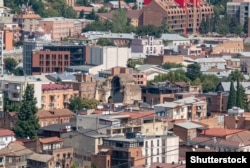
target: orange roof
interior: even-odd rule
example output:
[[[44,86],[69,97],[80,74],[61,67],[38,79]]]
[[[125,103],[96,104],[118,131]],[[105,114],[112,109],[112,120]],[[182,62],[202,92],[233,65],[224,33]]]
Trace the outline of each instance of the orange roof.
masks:
[[[29,19],[40,19],[41,18],[40,15],[36,14],[20,14],[22,15],[18,15],[14,16],[14,18],[18,18]]]
[[[153,112],[121,112],[118,114],[123,115],[129,115],[130,117],[130,118],[134,119],[147,117],[154,116],[155,113]]]
[[[44,144],[53,143],[62,142],[63,140],[61,138],[57,137],[51,137],[47,138],[41,138],[39,139],[40,143]]]
[[[15,141],[12,143],[20,144],[18,145],[23,145],[25,144],[21,141]]]
[[[80,6],[75,6],[72,8],[76,11],[81,12],[83,10],[85,12],[91,12],[93,8],[94,7]]]
[[[96,109],[91,113],[94,114],[101,114],[106,110]]]
[[[0,129],[0,137],[7,136],[14,136],[15,135],[13,131],[6,129]]]
[[[203,134],[205,136],[211,136],[218,137],[222,137],[234,134],[240,132],[245,131],[243,130],[230,129],[222,128],[209,128],[211,129],[203,130],[204,131],[200,134]]]
[[[37,117],[40,118],[49,118],[58,117],[67,116],[71,117],[74,116],[74,113],[72,112],[68,109],[54,109],[53,111],[47,110],[39,110],[36,114]]]

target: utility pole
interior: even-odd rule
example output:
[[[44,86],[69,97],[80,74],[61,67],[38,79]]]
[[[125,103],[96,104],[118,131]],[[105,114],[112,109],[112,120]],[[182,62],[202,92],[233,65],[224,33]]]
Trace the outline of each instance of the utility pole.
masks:
[[[196,1],[198,0],[194,0],[193,3],[193,12],[194,10],[193,15],[193,34],[196,34],[197,20],[197,14]]]

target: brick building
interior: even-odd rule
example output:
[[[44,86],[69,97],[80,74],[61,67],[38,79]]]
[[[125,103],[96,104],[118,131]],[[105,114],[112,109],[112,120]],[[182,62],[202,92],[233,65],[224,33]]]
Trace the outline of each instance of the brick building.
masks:
[[[144,59],[144,64],[162,65],[166,63],[183,63],[184,61],[184,60],[183,56],[173,56],[167,55],[163,55],[161,56],[146,56],[148,57]]]
[[[171,30],[173,30],[186,33],[191,31],[193,32],[197,32],[199,28],[201,22],[208,17],[212,17],[213,13],[213,7],[209,5],[206,1],[201,0],[197,0],[197,2],[195,6],[193,2],[193,0],[152,0],[152,1],[147,4],[149,5],[144,6],[142,10],[142,13],[140,17],[140,24],[143,25],[149,25],[151,24],[157,26],[161,26],[164,22],[168,25]]]
[[[51,73],[55,72],[60,73],[64,72],[66,67],[67,68],[70,64],[70,52],[68,51],[52,51],[47,50],[43,51],[37,51],[33,52],[32,57],[32,75],[37,75],[43,73]]]

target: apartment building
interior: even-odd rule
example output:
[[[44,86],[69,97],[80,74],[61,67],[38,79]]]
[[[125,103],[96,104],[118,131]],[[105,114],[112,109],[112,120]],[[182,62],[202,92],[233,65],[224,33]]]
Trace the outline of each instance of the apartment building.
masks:
[[[197,0],[195,5],[194,6],[194,1],[182,0],[152,0],[149,4],[143,7],[141,17],[140,23],[143,25],[149,25],[151,24],[156,26],[160,26],[163,24],[161,23],[166,23],[169,27],[169,29],[177,31],[186,33],[187,32],[193,31],[197,32],[202,21],[204,19],[212,17],[213,13],[213,7],[209,5],[206,1],[201,0]],[[157,18],[159,19],[154,19]]]
[[[15,134],[13,131],[6,129],[0,129],[0,139],[1,143],[0,146],[0,150],[8,146],[8,144],[10,144],[12,142],[16,141]]]
[[[1,75],[4,73],[4,69],[3,54],[3,50],[4,40],[4,36],[2,31],[0,31],[0,73]]]
[[[154,39],[154,37],[153,36],[149,36],[147,37],[139,37],[135,39],[132,40],[130,45],[132,54],[133,53],[142,53],[146,55],[160,55],[164,53],[164,49],[163,41],[160,39]]]
[[[240,58],[240,62],[241,72],[245,74],[249,74],[250,72],[250,53],[246,52],[245,54],[244,52]]]
[[[236,54],[243,51],[244,47],[243,43],[243,39],[241,39],[237,40],[239,39],[232,41],[225,41],[222,43],[215,46],[212,50],[212,54],[225,53],[234,53]]]
[[[38,75],[42,73],[51,73],[55,72],[60,73],[64,72],[66,67],[68,67],[70,64],[70,52],[68,51],[52,51],[47,50],[43,51],[34,51],[32,55],[32,75]]]
[[[195,60],[197,64],[199,64],[201,68],[201,71],[204,72],[212,68],[221,69],[226,69],[226,63],[225,59],[218,57],[215,57],[211,58],[199,58]]]
[[[42,100],[41,104],[42,103],[41,107],[45,110],[58,109],[68,108],[69,102],[70,99],[78,96],[78,92],[77,90],[73,90],[73,88],[69,86],[59,84],[55,84],[49,83],[51,84],[42,84]]]
[[[39,21],[39,26],[46,32],[51,32],[52,39],[55,40],[62,40],[60,39],[68,37],[72,36],[74,29],[74,20],[70,19],[68,19],[61,17],[55,17],[53,18],[44,18]]]
[[[231,2],[227,2],[227,13],[229,16],[233,16],[239,18],[240,23],[242,26],[246,22],[249,17],[249,13],[250,3],[248,0],[234,0]]]

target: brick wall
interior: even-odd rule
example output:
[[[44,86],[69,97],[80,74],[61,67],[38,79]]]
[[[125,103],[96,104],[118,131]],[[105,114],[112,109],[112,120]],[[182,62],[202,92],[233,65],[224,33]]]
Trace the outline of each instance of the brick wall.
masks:
[[[183,60],[183,56],[149,56],[144,60],[144,64],[162,65],[165,63],[183,63],[184,59]]]

